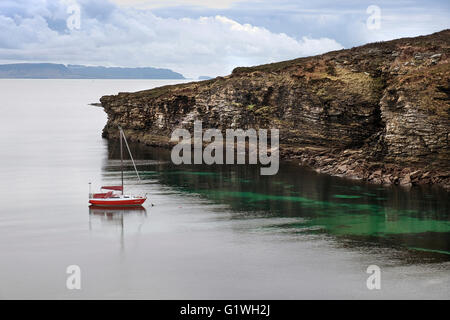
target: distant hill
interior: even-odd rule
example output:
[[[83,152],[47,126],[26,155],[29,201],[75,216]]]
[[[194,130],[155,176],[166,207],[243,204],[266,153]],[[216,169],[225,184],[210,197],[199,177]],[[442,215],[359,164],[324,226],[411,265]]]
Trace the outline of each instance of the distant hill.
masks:
[[[214,79],[212,77],[208,76],[200,76],[199,75],[198,80],[209,80]]]
[[[0,78],[15,78],[38,79],[126,79],[185,79],[183,75],[168,69],[162,69],[149,67],[135,68],[106,67],[98,66],[68,65],[48,63],[22,63],[20,64],[6,64],[0,65]]]

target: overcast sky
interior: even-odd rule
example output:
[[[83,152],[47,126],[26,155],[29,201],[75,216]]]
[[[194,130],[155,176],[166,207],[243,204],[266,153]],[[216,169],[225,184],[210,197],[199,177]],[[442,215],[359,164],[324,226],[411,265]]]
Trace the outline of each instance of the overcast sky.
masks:
[[[31,62],[53,62],[58,63],[134,67],[145,66],[169,68],[188,77],[227,75],[235,66],[248,66],[306,56],[359,45],[369,42],[433,33],[450,27],[450,1],[405,1],[401,0],[391,1],[311,1],[219,0],[213,1],[195,0],[0,0],[0,63]],[[367,20],[373,13],[367,13],[367,9],[371,4],[380,8],[380,26],[375,28],[367,28]],[[80,7],[80,20],[75,11]]]

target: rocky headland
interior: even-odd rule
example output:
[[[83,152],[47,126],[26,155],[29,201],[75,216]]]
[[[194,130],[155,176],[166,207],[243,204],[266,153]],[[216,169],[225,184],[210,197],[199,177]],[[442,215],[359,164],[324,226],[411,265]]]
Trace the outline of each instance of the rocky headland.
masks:
[[[316,56],[252,67],[235,68],[230,75],[209,80],[162,87],[144,91],[102,97],[100,101],[109,119],[103,131],[103,137],[114,139],[118,136],[117,125],[121,125],[130,140],[154,146],[171,146],[170,135],[175,128],[192,129],[194,120],[203,120],[203,128],[218,128],[224,130],[228,128],[278,128],[280,132],[280,154],[283,159],[295,160],[320,172],[383,184],[397,184],[407,186],[418,184],[436,184],[450,190],[450,154],[449,150],[450,116],[450,29],[430,35],[369,44],[351,49],[336,51]]]

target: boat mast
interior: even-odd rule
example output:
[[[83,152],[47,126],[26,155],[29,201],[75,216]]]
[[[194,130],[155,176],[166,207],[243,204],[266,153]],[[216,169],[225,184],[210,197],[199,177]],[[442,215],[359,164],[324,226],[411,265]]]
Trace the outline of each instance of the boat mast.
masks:
[[[122,131],[121,127],[119,126],[120,145],[121,163],[121,175],[122,195],[124,194],[124,183],[123,166],[123,154]]]
[[[141,179],[135,163],[130,149],[125,135],[122,129],[122,135],[131,160],[135,171],[139,182],[141,182]]]
[[[130,149],[125,135],[122,128],[119,125],[118,127],[120,135],[120,143],[121,163],[121,171],[122,191],[122,196],[124,193],[124,185],[123,166],[123,141],[124,141],[131,160],[137,176],[139,183],[141,180],[139,174]]]

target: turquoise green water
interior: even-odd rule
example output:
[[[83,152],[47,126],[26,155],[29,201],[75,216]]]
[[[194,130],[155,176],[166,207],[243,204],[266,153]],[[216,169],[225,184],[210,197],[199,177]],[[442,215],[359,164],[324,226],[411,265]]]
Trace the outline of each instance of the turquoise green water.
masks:
[[[269,217],[283,217],[300,218],[293,222],[268,225],[264,228],[291,233],[325,233],[339,240],[351,239],[355,247],[374,244],[387,248],[391,247],[415,254],[421,259],[420,253],[427,253],[426,258],[435,258],[439,260],[448,260],[450,253],[450,233],[449,198],[447,192],[435,187],[418,187],[407,189],[401,187],[373,185],[319,174],[289,162],[283,163],[277,176],[260,176],[258,166],[177,166],[171,165],[168,151],[159,149],[134,146],[135,152],[143,159],[155,159],[164,160],[160,164],[141,167],[144,181],[157,181],[189,195],[203,198],[215,203],[226,205],[237,213],[236,220],[241,216],[261,215]],[[117,146],[111,145],[110,152],[114,153]]]

